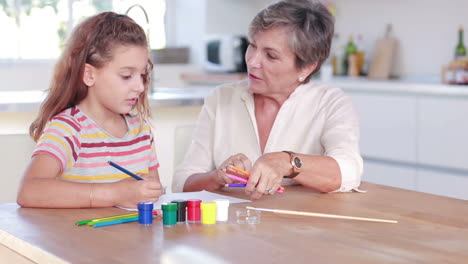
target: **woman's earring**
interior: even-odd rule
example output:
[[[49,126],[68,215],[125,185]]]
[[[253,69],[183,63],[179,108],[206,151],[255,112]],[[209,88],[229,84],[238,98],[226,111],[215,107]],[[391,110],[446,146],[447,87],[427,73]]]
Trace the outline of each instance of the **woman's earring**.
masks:
[[[303,82],[304,80],[304,78],[302,77],[300,77],[298,78],[299,82]]]

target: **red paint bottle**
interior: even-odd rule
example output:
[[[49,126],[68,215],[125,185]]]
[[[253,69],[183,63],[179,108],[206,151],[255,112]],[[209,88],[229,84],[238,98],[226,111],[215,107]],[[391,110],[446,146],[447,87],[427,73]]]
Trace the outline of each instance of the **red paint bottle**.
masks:
[[[192,200],[187,200],[187,218],[188,222],[200,222],[201,220],[201,211],[200,206],[202,201],[198,199],[190,199]]]

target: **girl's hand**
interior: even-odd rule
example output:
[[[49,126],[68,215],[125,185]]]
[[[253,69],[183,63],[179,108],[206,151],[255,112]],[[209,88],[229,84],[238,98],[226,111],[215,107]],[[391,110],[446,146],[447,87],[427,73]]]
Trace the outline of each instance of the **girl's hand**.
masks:
[[[216,178],[216,182],[219,184],[220,188],[225,186],[223,185],[228,184],[235,182],[230,178],[228,177],[225,171],[225,170],[229,169],[229,166],[234,166],[241,169],[246,171],[250,171],[252,167],[251,161],[244,154],[240,153],[239,153],[232,156],[231,156],[223,162],[217,170],[215,174]]]
[[[127,179],[120,181],[116,183],[118,195],[117,204],[119,206],[130,208],[136,208],[139,202],[157,202],[162,193],[162,187],[157,177],[152,177],[148,174],[136,174],[145,180],[137,180],[131,177]]]
[[[261,198],[265,194],[271,195],[275,194],[278,189],[281,185],[284,175],[288,175],[291,169],[291,165],[289,163],[289,154],[282,152],[275,152],[262,155],[255,163],[250,175],[249,180],[246,187],[246,193],[251,195],[251,197],[253,200]]]

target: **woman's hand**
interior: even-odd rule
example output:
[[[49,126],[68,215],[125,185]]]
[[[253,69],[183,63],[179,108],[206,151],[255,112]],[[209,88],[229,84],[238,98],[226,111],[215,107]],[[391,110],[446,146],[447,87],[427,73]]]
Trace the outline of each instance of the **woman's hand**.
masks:
[[[142,180],[136,180],[130,177],[130,178],[120,181],[116,183],[118,195],[117,204],[119,206],[130,208],[136,208],[139,202],[157,202],[162,193],[162,187],[158,177],[152,176],[148,174],[142,174],[138,173],[137,175],[144,179]]]
[[[246,187],[246,193],[251,195],[251,197],[253,200],[261,198],[265,194],[271,195],[275,193],[281,185],[284,175],[289,175],[291,171],[291,166],[289,163],[289,154],[282,152],[274,152],[262,155],[255,163],[251,172],[248,183]]]
[[[252,167],[251,161],[243,154],[241,152],[230,157],[223,162],[217,170],[216,175],[216,182],[221,186],[219,187],[224,187],[225,184],[229,184],[235,182],[230,178],[228,177],[226,173],[226,169],[229,169],[229,166],[234,166],[241,169],[246,171],[250,171]]]

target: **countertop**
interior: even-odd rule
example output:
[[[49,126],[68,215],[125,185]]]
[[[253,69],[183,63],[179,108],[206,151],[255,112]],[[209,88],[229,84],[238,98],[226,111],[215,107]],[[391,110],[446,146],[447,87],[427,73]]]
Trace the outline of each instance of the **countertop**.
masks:
[[[410,80],[384,80],[380,81],[359,77],[355,78],[341,77],[337,77],[328,82],[332,85],[340,88],[347,92],[356,92],[394,94],[398,94],[411,96],[418,95],[444,97],[468,98],[468,85],[449,85],[431,82],[426,82]],[[154,108],[163,107],[172,107],[201,106],[205,96],[216,86],[212,84],[210,85],[200,85],[183,88],[156,88],[154,93],[150,97],[150,106]],[[41,102],[45,96],[43,91],[0,91],[0,112],[32,112],[37,111]]]
[[[468,98],[468,85],[452,85],[444,84],[428,79],[408,79],[400,80],[402,79],[380,80],[370,80],[364,77],[334,77],[331,81],[327,82],[346,91],[353,92],[380,93],[392,94],[413,95],[453,97],[463,97]]]
[[[159,107],[173,107],[196,106],[200,106],[203,104],[204,98],[214,86],[195,86],[188,88],[156,88],[154,93],[150,95],[149,101],[152,108]],[[41,102],[45,99],[45,93],[42,91],[0,91],[0,112],[34,112],[38,110]]]

